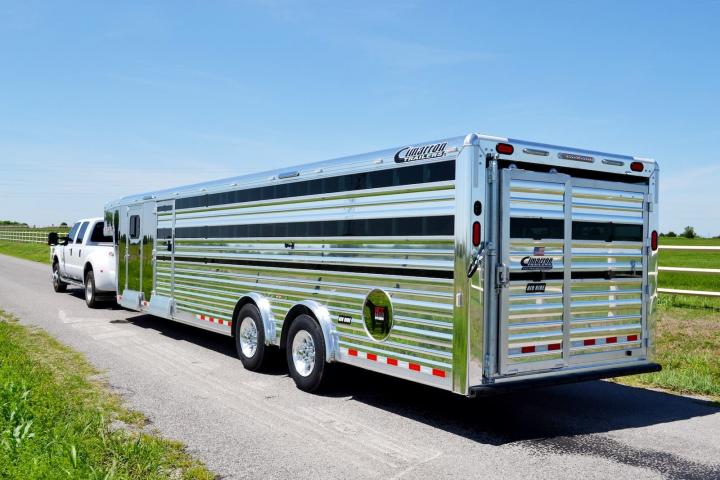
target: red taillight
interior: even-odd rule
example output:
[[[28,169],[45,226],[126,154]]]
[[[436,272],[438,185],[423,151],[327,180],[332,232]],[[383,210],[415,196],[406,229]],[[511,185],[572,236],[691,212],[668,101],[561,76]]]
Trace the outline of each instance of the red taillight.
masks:
[[[644,164],[641,162],[637,161],[630,163],[630,169],[635,172],[642,172],[644,169]]]
[[[503,143],[498,143],[496,146],[496,151],[501,154],[508,155],[512,155],[514,152],[514,148],[511,144]]]
[[[473,246],[477,247],[478,246],[480,245],[481,234],[481,230],[480,223],[476,221],[476,222],[473,223],[472,232],[472,238]]]
[[[652,251],[656,251],[658,247],[658,232],[656,231],[652,231],[651,236],[651,249]]]

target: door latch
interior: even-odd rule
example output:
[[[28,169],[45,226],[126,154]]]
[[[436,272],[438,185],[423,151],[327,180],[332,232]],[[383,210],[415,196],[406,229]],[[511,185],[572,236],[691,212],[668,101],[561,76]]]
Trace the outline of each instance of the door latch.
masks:
[[[509,269],[507,265],[501,263],[497,265],[496,276],[496,283],[498,288],[502,288],[506,287],[509,283]]]
[[[484,259],[484,251],[487,243],[483,242],[477,251],[468,269],[467,273],[467,277],[471,278],[482,264]]]

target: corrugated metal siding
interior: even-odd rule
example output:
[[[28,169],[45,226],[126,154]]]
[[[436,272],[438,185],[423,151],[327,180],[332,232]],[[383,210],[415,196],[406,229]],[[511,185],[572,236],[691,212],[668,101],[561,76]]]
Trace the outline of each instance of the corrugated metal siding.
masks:
[[[391,238],[385,237],[327,238],[177,239],[175,246],[175,298],[178,311],[230,320],[238,298],[248,292],[259,292],[270,300],[278,334],[291,307],[304,300],[314,300],[326,306],[337,326],[340,346],[441,369],[451,378],[452,344],[453,279],[318,270],[315,265],[383,267],[452,272],[454,259],[454,236],[434,237]],[[227,225],[308,221],[344,220],[454,215],[454,181],[381,189],[328,194],[299,200],[290,198],[176,212],[176,228],[210,225]],[[393,299],[394,326],[387,341],[374,342],[365,332],[362,317],[363,302],[369,291],[375,288],[385,289]],[[169,260],[159,260],[157,274],[157,294],[171,296],[171,265]],[[158,214],[158,228],[170,228],[172,215],[162,212]],[[339,314],[352,317],[352,325],[337,323]],[[212,258],[216,263],[201,263],[186,260]],[[263,262],[262,266],[240,265],[244,262]],[[294,242],[293,248],[287,248],[285,242]],[[237,262],[224,265],[223,260]]]

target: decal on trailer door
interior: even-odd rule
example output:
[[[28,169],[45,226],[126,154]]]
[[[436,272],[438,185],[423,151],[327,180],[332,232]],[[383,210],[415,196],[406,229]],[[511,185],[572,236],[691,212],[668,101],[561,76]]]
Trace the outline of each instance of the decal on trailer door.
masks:
[[[546,283],[528,283],[526,286],[526,293],[544,293],[546,288]]]
[[[520,262],[522,270],[541,271],[553,270],[553,257],[543,257],[527,256],[522,258]]]
[[[545,257],[545,246],[535,246],[533,250],[533,255],[529,256],[523,257],[520,262],[522,270],[541,271],[551,270],[553,267],[553,257]]]

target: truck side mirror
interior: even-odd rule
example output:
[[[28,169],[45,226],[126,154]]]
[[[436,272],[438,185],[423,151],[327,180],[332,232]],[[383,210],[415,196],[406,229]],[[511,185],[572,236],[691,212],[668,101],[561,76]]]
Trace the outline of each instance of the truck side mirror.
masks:
[[[58,233],[54,232],[50,232],[48,235],[48,245],[51,246],[55,246],[58,244],[59,236],[58,238]]]

